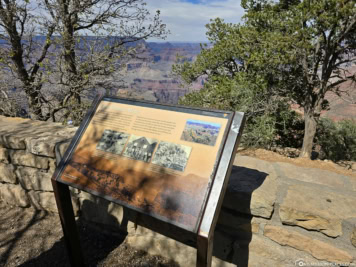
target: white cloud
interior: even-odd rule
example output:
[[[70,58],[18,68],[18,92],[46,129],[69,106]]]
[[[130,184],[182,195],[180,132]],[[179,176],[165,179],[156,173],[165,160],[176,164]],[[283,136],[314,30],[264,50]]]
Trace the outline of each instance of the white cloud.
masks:
[[[169,41],[177,41],[202,42],[207,40],[205,35],[206,31],[205,25],[212,19],[219,17],[223,19],[227,22],[236,23],[240,22],[244,11],[240,5],[240,0],[215,0],[207,1],[205,0],[198,4],[194,4],[189,2],[184,2],[177,0],[146,0],[147,8],[151,11],[152,15],[156,10],[161,10],[161,17],[163,21],[167,26],[171,33],[166,40]],[[157,41],[152,39],[148,41]]]

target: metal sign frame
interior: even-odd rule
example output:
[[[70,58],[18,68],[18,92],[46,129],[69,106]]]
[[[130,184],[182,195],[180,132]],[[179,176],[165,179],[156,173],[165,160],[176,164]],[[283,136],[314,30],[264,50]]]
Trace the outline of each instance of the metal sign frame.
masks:
[[[170,224],[176,227],[192,233],[196,238],[194,246],[197,248],[197,266],[211,266],[212,248],[213,235],[218,216],[220,212],[222,202],[226,189],[232,166],[243,128],[245,122],[243,113],[216,110],[193,108],[155,103],[146,101],[140,101],[131,99],[112,97],[104,97],[104,95],[98,95],[87,113],[58,165],[52,178],[52,183],[66,243],[70,261],[72,266],[84,266],[84,259],[82,254],[77,230],[68,186],[75,187],[123,206],[145,216],[152,216],[163,224]],[[141,106],[159,109],[209,116],[217,113],[216,117],[222,114],[228,114],[228,120],[216,158],[213,171],[209,181],[202,206],[200,210],[194,230],[187,228],[183,225],[156,215],[146,212],[124,202],[91,190],[87,188],[60,179],[61,175],[66,167],[89,124],[96,112],[99,105],[103,101],[112,101],[122,103],[129,103],[133,105],[137,104]]]

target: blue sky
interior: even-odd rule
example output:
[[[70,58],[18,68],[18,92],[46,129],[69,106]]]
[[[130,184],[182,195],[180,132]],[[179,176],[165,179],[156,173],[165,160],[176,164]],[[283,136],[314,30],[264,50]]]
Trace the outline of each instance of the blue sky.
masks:
[[[203,121],[197,120],[189,119],[188,118],[187,123],[196,123],[210,125],[214,127],[219,128],[221,127],[221,124],[210,122]]]
[[[240,0],[146,0],[147,6],[145,7],[150,10],[153,15],[156,10],[161,10],[161,18],[171,32],[171,34],[167,37],[166,41],[191,42],[202,42],[207,41],[205,34],[206,30],[205,25],[212,19],[218,17],[222,18],[227,22],[236,23],[240,22],[244,11],[243,10],[240,5]],[[157,41],[152,39],[148,41]]]

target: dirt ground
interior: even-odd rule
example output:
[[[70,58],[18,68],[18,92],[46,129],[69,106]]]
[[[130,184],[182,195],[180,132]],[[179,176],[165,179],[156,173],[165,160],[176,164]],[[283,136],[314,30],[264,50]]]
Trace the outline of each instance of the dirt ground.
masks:
[[[49,267],[59,266],[63,267],[70,266],[67,255],[61,227],[58,215],[30,209],[24,209],[16,207],[10,207],[0,201],[0,266],[8,267],[19,266]],[[94,266],[146,267],[154,266],[165,267],[180,267],[177,263],[168,260],[160,256],[152,256],[143,251],[138,251],[131,247],[123,241],[125,236],[119,233],[110,234],[97,226],[90,225],[80,220],[78,226],[81,241],[83,254],[88,266]]]

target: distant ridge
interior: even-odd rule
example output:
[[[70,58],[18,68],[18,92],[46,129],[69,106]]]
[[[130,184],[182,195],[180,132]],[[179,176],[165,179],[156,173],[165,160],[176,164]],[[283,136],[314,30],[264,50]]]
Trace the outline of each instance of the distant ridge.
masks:
[[[191,125],[195,125],[200,126],[204,128],[213,129],[220,129],[220,127],[209,124],[196,122],[188,121],[187,120],[187,124]]]

